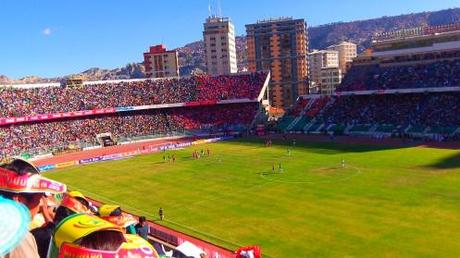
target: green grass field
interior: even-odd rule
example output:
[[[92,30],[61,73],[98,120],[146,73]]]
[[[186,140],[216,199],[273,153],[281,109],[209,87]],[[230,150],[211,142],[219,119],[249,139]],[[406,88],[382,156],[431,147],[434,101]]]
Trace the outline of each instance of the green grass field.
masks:
[[[262,140],[244,139],[193,147],[168,153],[175,153],[178,158],[175,164],[163,163],[163,153],[135,157],[130,159],[69,168],[46,173],[48,177],[67,183],[72,188],[104,202],[121,204],[125,210],[156,220],[158,207],[163,207],[166,220],[163,224],[232,249],[240,246],[258,244],[268,257],[460,257],[460,151],[416,147],[410,148],[394,148],[379,146],[347,145],[331,143],[297,143],[289,157],[287,146],[275,141],[273,147],[264,147]],[[197,160],[191,158],[192,150],[210,148],[212,156]],[[278,174],[279,162],[284,170]],[[275,163],[275,174],[271,172]],[[345,168],[340,164],[345,160]]]

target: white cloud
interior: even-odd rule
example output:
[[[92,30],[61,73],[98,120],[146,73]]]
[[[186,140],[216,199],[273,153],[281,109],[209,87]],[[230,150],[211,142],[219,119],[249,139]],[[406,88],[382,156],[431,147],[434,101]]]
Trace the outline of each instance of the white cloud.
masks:
[[[48,27],[42,30],[42,34],[45,36],[50,36],[52,32],[52,29]]]

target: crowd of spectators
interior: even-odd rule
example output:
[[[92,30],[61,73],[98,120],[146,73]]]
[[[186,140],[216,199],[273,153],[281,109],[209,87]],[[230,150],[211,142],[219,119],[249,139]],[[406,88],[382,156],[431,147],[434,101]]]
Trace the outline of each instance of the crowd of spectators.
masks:
[[[231,104],[197,107],[189,107],[120,113],[116,114],[81,118],[77,119],[57,120],[49,122],[29,123],[0,127],[0,157],[18,155],[31,150],[41,150],[61,146],[82,143],[93,145],[97,144],[96,134],[110,133],[117,138],[125,138],[163,134],[178,131],[197,129],[209,129],[216,131],[229,130],[236,126],[246,126],[251,123],[257,109],[257,103],[248,103],[246,104]]]
[[[80,86],[43,87],[23,89],[6,87],[0,88],[0,117],[18,117],[32,115],[85,110],[90,110],[98,108],[105,108],[160,104],[181,103],[199,101],[215,101],[228,99],[257,98],[261,90],[267,74],[262,72],[248,74],[212,76],[203,75],[182,78],[136,81],[127,81],[115,83],[87,84]]]
[[[103,205],[94,205],[92,201],[79,192],[75,191],[67,192],[67,185],[43,177],[35,166],[21,159],[15,159],[0,166],[0,178],[3,183],[0,186],[0,210],[2,214],[0,225],[2,236],[0,243],[0,257],[17,258],[95,257],[149,257],[154,258],[165,257],[164,246],[157,241],[149,242],[148,235],[151,226],[145,223],[145,218],[137,220],[134,216],[123,212],[120,206],[107,204]],[[170,257],[183,257],[184,255],[175,250],[170,250]],[[145,234],[140,230],[143,225],[146,230]],[[92,225],[84,227],[77,225]],[[160,245],[158,249],[153,245]]]
[[[291,115],[296,116],[300,115],[302,111],[302,109],[303,111],[308,104],[309,106],[310,101],[314,101],[310,99],[308,99],[300,98],[295,104],[294,106],[290,112]]]
[[[317,121],[329,124],[343,124],[347,125],[360,124],[389,124],[405,126],[412,125],[419,125],[427,127],[460,127],[460,92],[452,92],[450,93],[426,93],[404,94],[387,94],[365,95],[337,96],[333,105],[329,105],[316,117]]]
[[[267,74],[262,72],[254,73],[235,76],[222,75],[213,77],[205,76],[196,77],[197,83],[197,91],[196,100],[199,101],[233,99],[242,99],[247,98],[252,99],[256,99],[260,93]]]
[[[248,103],[246,104],[242,104],[220,105],[209,108],[204,107],[198,108],[181,108],[172,110],[169,117],[172,124],[177,125],[187,130],[200,129],[210,129],[216,131],[229,130],[236,125],[249,125],[254,118],[257,110],[257,103]]]
[[[460,59],[453,60],[438,61],[427,63],[422,63],[407,65],[399,65],[393,64],[388,66],[384,66],[376,64],[368,65],[356,65],[351,68],[336,91],[382,90],[391,89],[424,88],[430,87],[434,88],[443,87],[460,87]]]

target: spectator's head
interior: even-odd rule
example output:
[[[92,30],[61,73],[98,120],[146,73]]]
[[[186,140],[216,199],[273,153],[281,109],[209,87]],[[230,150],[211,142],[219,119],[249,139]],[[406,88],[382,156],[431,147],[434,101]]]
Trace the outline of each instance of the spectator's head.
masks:
[[[40,206],[40,202],[45,193],[61,193],[66,191],[66,186],[58,182],[42,177],[36,168],[24,161],[16,160],[1,167],[0,168],[0,194],[5,198],[10,199],[23,204],[28,208],[32,217],[38,213]]]
[[[74,198],[84,205],[85,207],[89,209],[91,205],[87,198],[81,193],[78,191],[72,191],[68,192],[68,194],[69,196]]]
[[[17,158],[0,166],[4,168],[15,172],[19,174],[28,174],[26,173],[34,174],[38,174],[40,173],[38,169],[31,163],[23,159]]]
[[[75,214],[63,220],[56,228],[52,245],[53,247],[51,253],[59,253],[59,257],[73,257],[78,254],[78,257],[88,257],[106,255],[103,257],[127,257],[130,253],[131,257],[159,257],[150,244],[138,236],[134,235],[124,235],[121,229],[115,225],[98,217],[86,214]]]
[[[54,219],[54,223],[57,224],[67,217],[76,213],[82,213],[91,214],[92,212],[90,209],[89,202],[82,194],[76,191],[72,191],[65,194],[59,206],[56,211]]]
[[[139,222],[141,225],[145,225],[143,224],[147,221],[146,220],[145,216],[140,216],[139,218]]]
[[[74,212],[75,213],[91,213],[89,201],[79,192],[75,191],[71,191],[71,192],[65,194],[62,200],[60,205],[65,207]]]
[[[80,246],[85,248],[97,250],[111,251],[115,251],[119,249],[121,245],[125,242],[125,239],[122,232],[108,230],[106,231],[99,231],[92,233],[87,236],[83,237],[80,242]]]
[[[123,228],[126,228],[137,223],[137,221],[130,215],[124,214],[121,209],[120,206],[116,205],[103,205],[99,207],[99,211],[98,213],[100,217],[110,222]]]
[[[28,230],[28,226],[30,221],[30,217],[28,209],[23,205],[14,201],[7,199],[5,199],[0,196],[0,230],[2,237],[0,244],[0,257],[2,257],[13,250],[17,246],[20,244]]]

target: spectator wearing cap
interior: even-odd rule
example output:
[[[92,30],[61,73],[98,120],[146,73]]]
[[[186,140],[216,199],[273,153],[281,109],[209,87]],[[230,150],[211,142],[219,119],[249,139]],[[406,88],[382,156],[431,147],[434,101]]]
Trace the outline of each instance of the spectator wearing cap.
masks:
[[[30,219],[32,218],[40,211],[40,202],[43,197],[45,192],[56,193],[61,193],[66,191],[66,186],[58,182],[42,177],[34,166],[27,162],[22,160],[13,160],[11,163],[4,165],[0,168],[0,195],[7,199],[9,199],[26,206],[29,212]],[[11,258],[21,258],[26,257],[35,258],[39,257],[36,241],[31,233],[27,232],[25,237],[18,246],[9,253],[6,257]]]
[[[124,229],[126,233],[131,234],[136,234],[135,224],[138,222],[131,215],[123,213],[120,206],[116,205],[104,204],[99,207],[98,215],[103,219],[108,221]]]
[[[28,232],[28,225],[30,221],[30,214],[26,206],[20,203],[16,202],[12,200],[6,199],[0,196],[0,230],[2,237],[0,240],[0,257],[14,257],[9,253],[13,250],[20,244],[21,244],[25,237]]]
[[[49,246],[53,233],[55,229],[56,225],[66,218],[76,213],[80,214],[91,214],[90,205],[89,201],[78,191],[71,191],[65,194],[59,206],[56,210],[55,216],[53,221],[48,223],[44,226],[39,228],[33,229],[31,232],[34,236],[37,243],[38,251],[41,258],[46,258],[48,253]]]
[[[159,257],[156,251],[147,241],[136,235],[128,234],[124,234],[123,230],[118,226],[93,215],[85,214],[74,214],[61,221],[56,227],[51,245],[51,249],[48,257],[52,258],[59,257],[150,257],[155,258]],[[83,228],[81,225],[85,225]]]

